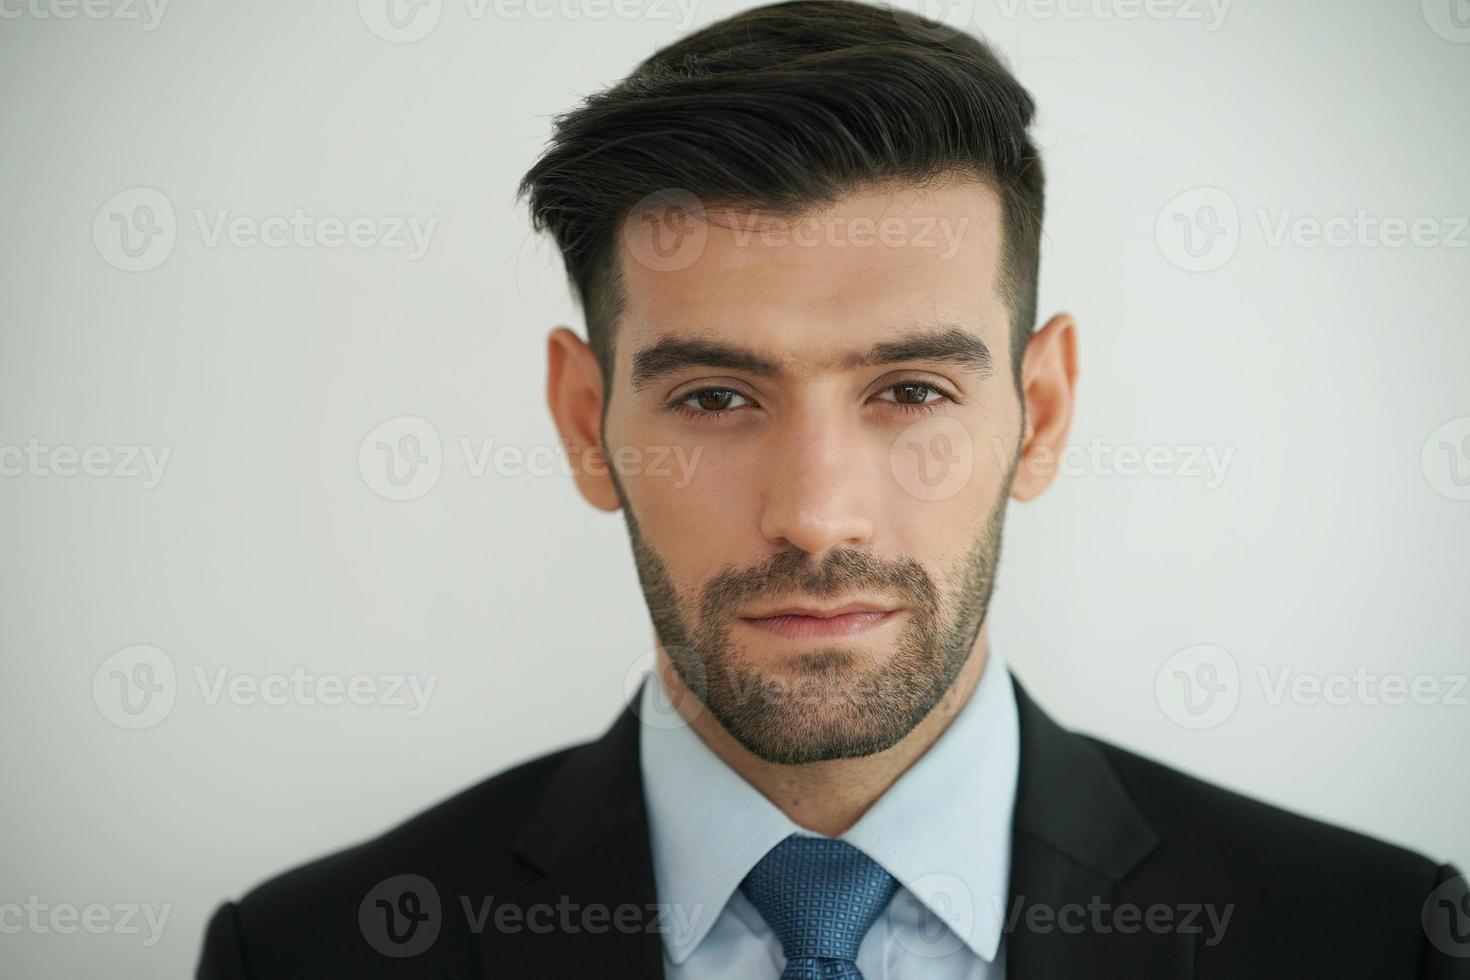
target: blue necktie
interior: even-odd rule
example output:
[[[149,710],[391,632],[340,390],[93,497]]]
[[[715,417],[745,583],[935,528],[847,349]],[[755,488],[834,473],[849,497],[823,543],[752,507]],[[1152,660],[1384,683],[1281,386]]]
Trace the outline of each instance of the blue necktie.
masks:
[[[740,888],[779,939],[787,960],[780,980],[863,980],[855,962],[862,939],[897,891],[898,882],[866,854],[843,840],[792,835],[771,849],[743,879]]]

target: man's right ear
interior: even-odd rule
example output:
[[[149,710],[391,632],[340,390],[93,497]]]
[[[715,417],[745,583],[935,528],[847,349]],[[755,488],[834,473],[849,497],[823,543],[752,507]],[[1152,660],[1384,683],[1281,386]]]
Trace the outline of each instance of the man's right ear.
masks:
[[[578,489],[587,501],[597,508],[610,512],[620,509],[620,504],[607,463],[601,448],[599,435],[605,394],[602,371],[595,355],[587,344],[567,327],[557,327],[548,336],[548,361],[547,394],[548,404],[568,456]]]

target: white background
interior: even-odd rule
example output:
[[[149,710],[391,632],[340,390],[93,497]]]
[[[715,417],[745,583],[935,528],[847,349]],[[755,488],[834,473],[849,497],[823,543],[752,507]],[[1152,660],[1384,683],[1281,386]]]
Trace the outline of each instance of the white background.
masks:
[[[431,32],[408,44],[386,39],[381,3],[171,3],[159,20],[52,16],[55,0],[6,0],[1,25],[0,446],[141,447],[171,452],[161,480],[28,471],[0,477],[0,764],[0,903],[170,907],[163,935],[0,933],[4,976],[176,977],[192,970],[207,914],[271,873],[368,836],[511,763],[601,732],[623,700],[626,676],[653,641],[619,517],[592,512],[562,475],[471,474],[460,445],[554,446],[542,395],[546,330],[579,320],[551,242],[533,237],[512,192],[549,135],[551,116],[620,77],[657,47],[742,5],[643,3],[632,18],[589,6],[430,4]],[[1123,3],[1089,0],[1066,9],[982,2],[968,11],[1036,98],[1049,185],[1040,310],[1078,315],[1083,368],[1073,445],[1203,447],[1233,452],[1225,477],[1122,475],[1096,467],[1063,477],[1040,502],[1011,508],[993,630],[1023,682],[1058,719],[1243,791],[1470,867],[1470,706],[1270,703],[1257,671],[1446,678],[1469,671],[1470,503],[1456,498],[1469,471],[1470,231],[1436,247],[1270,243],[1276,221],[1356,215],[1465,219],[1470,37],[1438,2],[1238,2],[1218,14],[1194,2],[1127,19]],[[429,709],[411,719],[407,705],[208,703],[194,671],[261,677],[299,667],[313,676],[435,675]],[[427,250],[210,245],[201,229],[225,211],[255,221],[299,210],[309,216],[437,219]],[[443,440],[438,484],[414,501],[386,501],[358,468],[359,444],[381,421],[424,417]],[[125,731],[93,696],[93,677],[113,653],[143,643],[164,650],[175,670],[173,709],[152,727]],[[1173,655],[1204,643],[1224,647],[1239,672],[1234,712],[1211,728],[1189,731],[1156,695],[1156,678]],[[159,190],[174,210],[174,248],[147,271],[122,272],[106,203],[137,186]],[[1197,220],[1200,187],[1222,190],[1235,209],[1233,254],[1216,269],[1186,272],[1169,207]]]

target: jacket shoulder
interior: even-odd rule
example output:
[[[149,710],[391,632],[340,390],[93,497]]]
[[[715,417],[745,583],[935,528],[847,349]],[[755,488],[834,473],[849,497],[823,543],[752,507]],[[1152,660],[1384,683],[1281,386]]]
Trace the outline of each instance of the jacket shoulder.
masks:
[[[1397,881],[1416,885],[1432,876],[1438,866],[1423,855],[1385,841],[1258,800],[1100,740],[1088,738],[1101,752],[1160,837],[1161,847],[1172,856],[1211,865],[1221,872],[1232,866],[1248,872],[1266,865],[1281,872],[1299,868],[1315,881],[1335,867],[1361,882],[1391,885]]]
[[[457,895],[512,890],[533,878],[533,871],[512,854],[510,845],[542,797],[548,782],[579,744],[529,759],[462,791],[369,840],[319,858],[272,877],[216,911],[208,927],[198,973],[199,978],[283,977],[332,975],[347,967],[356,970],[346,975],[375,976],[390,965],[372,932],[381,928],[376,913],[362,911],[380,900],[391,903],[410,891],[420,915],[437,907],[445,924],[464,920],[457,909],[441,908]],[[428,956],[416,956],[413,962],[423,968],[431,958],[446,967],[453,961],[474,962],[468,939],[445,930]]]
[[[1323,950],[1329,947],[1340,960],[1341,976],[1462,976],[1463,962],[1453,967],[1429,942],[1420,918],[1432,892],[1458,875],[1456,869],[1408,849],[1245,796],[1105,742],[1092,738],[1158,838],[1158,844],[1133,873],[1133,893],[1180,905],[1214,906],[1219,935],[1207,937],[1199,951],[1202,964],[1214,962],[1233,975],[1278,976],[1310,975],[1323,965]]]

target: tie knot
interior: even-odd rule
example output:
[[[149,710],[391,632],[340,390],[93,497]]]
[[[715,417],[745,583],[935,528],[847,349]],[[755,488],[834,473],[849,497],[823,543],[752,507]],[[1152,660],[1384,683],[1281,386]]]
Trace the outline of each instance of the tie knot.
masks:
[[[862,939],[895,894],[899,883],[877,863],[853,845],[837,839],[792,835],[771,849],[742,880],[741,889],[779,939],[788,961],[816,959],[855,961]]]

